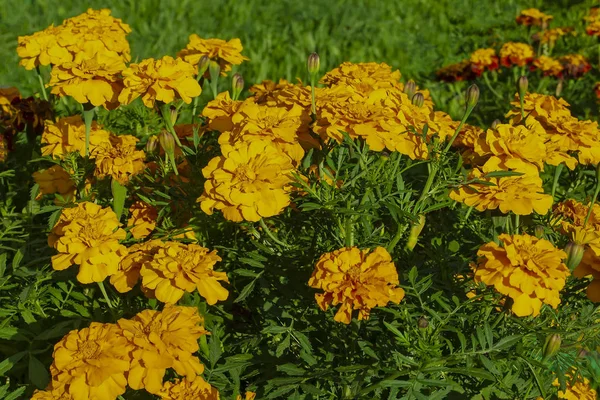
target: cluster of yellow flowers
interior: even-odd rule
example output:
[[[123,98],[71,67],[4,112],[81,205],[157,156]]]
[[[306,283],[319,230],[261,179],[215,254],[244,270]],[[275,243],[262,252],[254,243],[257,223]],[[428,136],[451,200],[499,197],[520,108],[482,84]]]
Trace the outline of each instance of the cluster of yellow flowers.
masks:
[[[188,398],[208,400],[218,400],[219,392],[200,376],[204,369],[195,353],[199,350],[198,338],[209,333],[202,327],[203,319],[199,316],[196,308],[167,305],[162,311],[144,310],[131,319],[121,319],[115,324],[91,323],[90,327],[71,331],[54,346],[53,361],[50,370],[53,378],[47,390],[35,392],[31,400],[71,399],[76,400],[112,400],[124,393],[127,387],[137,390],[143,389],[165,400]],[[184,378],[163,382],[165,374],[171,369]]]
[[[591,36],[600,36],[600,10],[597,6],[593,8],[591,8],[589,14],[584,18],[587,23],[586,29],[586,33]]]

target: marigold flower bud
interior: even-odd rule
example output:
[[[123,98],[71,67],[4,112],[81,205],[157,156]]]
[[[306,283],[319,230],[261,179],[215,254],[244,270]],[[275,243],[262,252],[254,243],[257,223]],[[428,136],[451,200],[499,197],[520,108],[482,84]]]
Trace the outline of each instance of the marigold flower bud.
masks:
[[[418,107],[422,107],[425,99],[423,94],[419,92],[416,92],[412,98],[412,104]]]
[[[171,105],[170,109],[170,114],[171,124],[175,126],[178,116],[177,108]]]
[[[237,73],[233,75],[232,80],[232,92],[233,92],[232,96],[233,100],[237,100],[240,94],[244,88],[244,80],[240,73]]]
[[[543,352],[543,356],[545,360],[551,357],[556,354],[560,350],[561,342],[561,338],[560,334],[552,334],[547,337],[544,345]]]
[[[557,85],[555,92],[555,97],[559,98],[561,94],[563,89],[563,79],[559,79]]]
[[[212,60],[209,64],[209,72],[211,81],[213,81],[217,80],[220,74],[221,70],[221,69],[218,63]]]
[[[584,246],[580,244],[573,242],[569,242],[564,250],[567,254],[567,259],[566,264],[569,270],[573,271],[580,263],[583,257],[585,250]]]
[[[154,135],[149,137],[145,147],[145,152],[149,154],[155,153],[157,150],[159,142],[159,140],[158,136]]]
[[[423,329],[427,328],[429,324],[428,320],[424,317],[420,317],[418,321],[418,327],[422,329]]]
[[[495,119],[492,123],[491,125],[491,129],[495,130],[498,125],[502,123],[501,122],[499,119]]]
[[[545,237],[544,236],[545,229],[544,226],[540,225],[536,225],[534,229],[534,233],[536,237],[541,238]]]
[[[477,85],[473,83],[467,90],[466,95],[466,99],[467,107],[472,109],[477,105],[480,95],[480,91]]]
[[[210,60],[210,59],[207,55],[203,55],[200,59],[198,65],[198,75],[201,76],[205,73],[209,66]]]
[[[518,80],[518,85],[517,83],[519,94],[521,95],[525,95],[523,94],[527,93],[528,87],[528,78],[525,76],[521,76]]]
[[[307,66],[308,70],[310,76],[315,76],[318,74],[320,67],[320,59],[319,55],[315,52],[314,52],[309,55],[307,62]]]
[[[162,148],[165,152],[165,153],[170,154],[168,155],[174,154],[175,148],[175,142],[174,138],[172,134],[165,130],[163,130],[158,136],[159,141]]]
[[[405,84],[404,88],[404,92],[408,97],[412,99],[415,94],[417,89],[416,84],[412,79]]]

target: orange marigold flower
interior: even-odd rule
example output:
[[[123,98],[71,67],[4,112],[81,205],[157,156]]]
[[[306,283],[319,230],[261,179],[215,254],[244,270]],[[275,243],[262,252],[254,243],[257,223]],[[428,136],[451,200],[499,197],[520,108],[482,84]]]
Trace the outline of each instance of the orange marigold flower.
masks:
[[[525,165],[520,166],[520,171],[527,171],[523,176],[489,177],[489,173],[507,170],[501,164],[501,159],[492,156],[481,169],[476,168],[471,171],[468,177],[469,182],[450,192],[450,198],[476,208],[480,211],[499,208],[502,213],[507,213],[511,211],[518,215],[528,215],[534,212],[543,215],[547,213],[552,204],[552,196],[543,193],[542,181],[536,171],[528,171]]]
[[[244,102],[237,100],[235,101],[231,99],[229,91],[218,94],[216,98],[208,103],[202,112],[202,116],[206,117],[208,129],[218,131],[222,133],[233,129],[234,125],[232,120],[233,116]],[[248,102],[252,100],[245,100]]]
[[[547,29],[540,33],[539,39],[542,44],[548,44],[552,48],[560,37],[567,35],[569,33],[575,34],[574,29],[570,27],[559,28]]]
[[[53,67],[49,84],[52,88],[51,93],[60,97],[70,95],[78,102],[82,104],[90,103],[94,106],[102,106],[108,109],[114,108],[118,105],[117,100],[122,87],[120,75],[125,68],[124,60],[118,53],[107,50],[104,46],[97,42],[88,42],[75,57],[72,62],[66,62]]]
[[[542,55],[534,60],[532,64],[532,69],[537,69],[543,72],[544,76],[561,77],[563,72],[563,66],[560,61],[548,56]]]
[[[389,88],[402,88],[400,81],[401,74],[399,70],[393,71],[391,66],[385,63],[374,63],[376,62],[360,63],[344,62],[341,65],[325,74],[321,79],[321,83],[331,86],[334,85],[344,85],[352,87],[367,94],[376,89]]]
[[[141,96],[144,104],[148,107],[153,108],[156,100],[165,103],[171,103],[177,99],[182,99],[185,103],[190,104],[193,98],[201,95],[201,88],[194,76],[194,66],[179,58],[175,59],[169,56],[165,56],[157,61],[151,58],[132,64],[123,71],[123,79],[124,88],[119,97],[119,101],[124,104],[128,104],[137,98]]]
[[[221,260],[215,250],[211,251],[196,244],[184,244],[177,242],[166,242],[164,247],[159,247],[151,261],[143,263],[140,272],[143,287],[153,290],[157,300],[167,303],[175,303],[182,297],[185,292],[191,292],[197,290],[210,306],[218,301],[227,300],[228,292],[218,281],[229,282],[225,272],[217,272],[213,270],[215,264]]]
[[[530,63],[535,58],[535,53],[533,49],[529,44],[513,42],[508,42],[503,45],[500,51],[500,56],[502,65],[509,67],[513,65],[522,67]]]
[[[42,195],[51,194],[57,194],[63,199],[57,198],[55,200],[55,204],[62,204],[70,202],[74,197],[76,193],[76,186],[68,172],[58,165],[55,165],[50,168],[38,171],[33,174],[34,181],[39,185],[40,192],[38,198],[39,199]]]
[[[241,142],[250,142],[256,140],[264,140],[269,141],[277,148],[287,155],[295,163],[300,162],[304,156],[304,151],[299,142],[299,136],[309,135],[309,126],[310,118],[303,111],[302,107],[295,105],[290,109],[280,107],[256,104],[252,98],[241,105],[231,119],[233,126],[232,130],[224,132],[219,136],[219,143],[222,149],[227,145],[233,146]]]
[[[581,55],[577,54],[573,54],[560,57],[559,60],[563,66],[565,74],[569,77],[578,78],[585,74],[591,70],[591,65],[585,57]]]
[[[142,201],[135,201],[129,209],[130,216],[127,225],[130,229],[130,231],[135,239],[139,239],[147,237],[152,232],[156,226],[156,220],[158,216],[158,212],[156,208]]]
[[[144,388],[150,393],[157,394],[161,391],[163,384],[163,379],[167,369],[174,368],[178,374],[187,376],[190,381],[198,380],[197,374],[203,373],[203,367],[198,358],[193,355],[198,349],[197,341],[199,337],[209,333],[201,326],[202,319],[197,312],[197,308],[167,305],[162,312],[153,310],[144,310],[131,319],[120,319],[117,324],[122,330],[122,334],[133,345],[132,360],[128,376],[128,385],[137,390]]]
[[[140,279],[140,271],[143,264],[152,260],[153,256],[157,253],[159,248],[164,247],[165,243],[160,240],[149,240],[151,241],[132,245],[127,250],[127,254],[120,262],[117,272],[110,277],[110,283],[121,293],[125,293],[133,289]],[[146,292],[147,296],[149,294],[153,295],[152,290],[150,293]]]
[[[219,400],[219,393],[217,389],[213,387],[202,378],[198,376],[192,382],[186,378],[181,380],[177,379],[172,382],[166,382],[158,395],[163,400],[195,399],[198,400]]]
[[[280,79],[278,83],[276,83],[270,80],[264,80],[259,84],[254,84],[249,88],[249,92],[253,94],[257,103],[260,104],[271,101],[274,101],[277,96],[279,90],[291,85],[291,83],[284,79]]]
[[[118,270],[120,261],[126,254],[126,248],[118,242],[126,238],[125,230],[121,229],[115,213],[109,208],[105,208],[89,202],[82,202],[71,208],[64,209],[48,240],[48,244],[57,250],[58,254],[52,256],[52,265],[55,270],[64,270],[75,264],[79,265],[78,281],[85,284],[95,282],[101,282],[108,276],[115,274]]]
[[[126,185],[132,177],[140,173],[144,170],[145,166],[144,162],[146,153],[142,150],[136,150],[136,144],[138,140],[135,136],[129,135],[111,135],[110,142],[101,144],[96,150],[95,168],[95,175],[99,178],[110,176],[123,185]]]
[[[130,368],[130,354],[132,347],[128,340],[124,337],[120,328],[113,324],[104,324],[93,322],[89,327],[69,332],[64,338],[55,345],[53,355],[54,361],[50,368],[53,380],[61,384],[73,400],[106,399],[114,399],[125,392],[127,384],[127,375]]]
[[[40,31],[28,36],[18,36],[17,54],[21,58],[20,65],[24,67],[28,70],[32,70],[38,66],[46,66],[51,64],[58,65],[73,61],[73,55],[64,47],[58,43],[58,35],[61,31],[61,27],[50,26],[44,30]]]
[[[476,75],[479,76],[486,70],[496,70],[499,66],[499,60],[496,54],[496,51],[492,48],[484,48],[475,50],[471,55],[469,60],[471,64],[471,68]]]
[[[567,384],[567,386],[564,392],[560,390],[558,392],[558,399],[575,400],[597,400],[597,394],[596,390],[591,387],[589,379],[582,377],[578,377],[570,380]],[[561,386],[557,377],[553,382],[553,386]]]
[[[204,192],[197,200],[205,213],[212,215],[214,209],[221,210],[225,218],[232,221],[239,222],[244,220],[256,222],[263,218],[280,214],[289,204],[290,200],[287,187],[294,178],[290,175],[294,169],[289,157],[280,151],[268,141],[257,140],[249,142],[242,142],[222,156],[213,158],[202,171],[205,178]]]
[[[553,19],[553,16],[546,14],[535,8],[531,8],[522,11],[516,18],[516,23],[521,25],[530,26],[544,26]]]
[[[85,156],[85,125],[81,115],[76,115],[62,118],[55,123],[48,122],[42,134],[41,145],[42,143],[42,155],[47,156],[49,155],[55,158],[64,159],[67,154],[74,152],[78,152],[81,156]],[[89,142],[90,157],[94,157],[96,151],[99,146],[108,143],[110,135],[108,131],[105,131],[97,122],[92,122],[90,134],[90,144]]]
[[[513,299],[512,310],[519,317],[539,314],[542,304],[550,304],[555,310],[560,302],[559,292],[564,287],[566,278],[570,273],[563,261],[567,256],[565,252],[557,248],[549,241],[525,234],[521,235],[512,235],[502,234],[498,237],[502,247],[493,242],[483,245],[477,253],[479,257],[477,264],[473,266],[475,282],[482,282],[489,286],[493,286],[500,293]]]
[[[524,162],[530,165],[536,166],[539,170],[543,170],[543,166],[546,156],[545,138],[541,135],[545,135],[545,131],[537,132],[522,125],[515,126],[508,124],[498,124],[494,129],[490,129],[481,137],[475,142],[474,149],[476,154],[482,157],[492,155],[498,157],[501,161],[502,165],[509,169],[519,171]]]
[[[250,59],[241,54],[243,48],[240,39],[236,38],[227,41],[215,38],[205,39],[201,38],[196,34],[191,34],[186,48],[180,51],[177,56],[194,66],[197,74],[197,66],[202,56],[206,56],[210,59],[218,62],[221,70],[221,75],[225,76],[227,72],[232,70],[231,65],[238,65]]]
[[[308,283],[311,288],[323,289],[324,293],[315,294],[315,298],[320,308],[325,311],[332,305],[341,304],[333,320],[347,324],[351,322],[353,310],[358,310],[358,320],[369,319],[371,309],[377,306],[385,306],[390,302],[397,304],[404,298],[404,290],[398,286],[399,282],[398,273],[390,255],[384,247],[378,247],[373,250],[361,250],[355,247],[346,247],[332,252],[323,254],[316,263],[314,271]]]

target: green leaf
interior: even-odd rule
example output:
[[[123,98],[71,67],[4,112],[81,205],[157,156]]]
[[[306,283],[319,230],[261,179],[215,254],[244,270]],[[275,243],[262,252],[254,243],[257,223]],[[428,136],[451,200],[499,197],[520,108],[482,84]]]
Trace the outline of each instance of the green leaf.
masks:
[[[523,335],[511,335],[506,337],[505,337],[500,340],[493,346],[494,350],[503,350],[513,346],[514,345],[521,341],[523,337]]]
[[[50,381],[50,375],[48,371],[44,365],[38,359],[31,355],[30,354],[29,361],[29,380],[39,389],[45,389]]]
[[[3,400],[14,400],[21,399],[21,395],[25,392],[26,388],[26,386],[22,386],[13,392],[4,397]]]
[[[117,216],[117,219],[120,220],[124,207],[125,201],[127,197],[127,188],[119,183],[116,179],[112,178],[111,187],[113,198],[113,210]]]
[[[524,175],[524,173],[515,171],[503,171],[499,170],[501,171],[496,171],[490,172],[484,175],[485,178],[496,178],[507,177],[520,176]]]
[[[306,374],[306,370],[300,368],[293,364],[289,363],[287,364],[279,365],[277,366],[277,370],[285,373],[288,375],[297,376],[301,376]]]
[[[26,246],[22,246],[22,247],[18,249],[13,258],[12,265],[13,271],[18,269],[23,258],[24,258],[26,250]]]
[[[234,303],[238,303],[243,301],[244,299],[250,295],[253,290],[257,280],[262,274],[262,271],[259,275],[243,288],[239,295],[234,301]]]
[[[6,359],[1,362],[0,363],[0,376],[4,376],[9,370],[13,368],[16,363],[21,360],[24,356],[28,354],[28,352],[27,351],[23,351],[13,355]]]
[[[6,268],[7,254],[6,252],[2,252],[4,253],[0,254],[0,277],[1,279],[4,275]]]
[[[287,335],[279,344],[276,349],[276,355],[277,357],[281,357],[286,349],[289,348],[290,344],[290,335]]]

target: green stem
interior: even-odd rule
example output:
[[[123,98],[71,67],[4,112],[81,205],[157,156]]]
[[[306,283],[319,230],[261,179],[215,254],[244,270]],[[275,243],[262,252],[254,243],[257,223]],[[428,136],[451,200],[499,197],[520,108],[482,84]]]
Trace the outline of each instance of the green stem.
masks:
[[[262,218],[259,221],[260,224],[263,229],[263,230],[272,241],[278,244],[283,247],[287,248],[291,247],[288,244],[278,239],[275,235],[268,227]]]
[[[562,170],[564,168],[564,164],[562,163],[555,167],[554,176],[551,194],[552,198],[554,199],[556,191]]]
[[[519,234],[519,233],[520,215],[516,214],[515,215],[515,234]]]
[[[95,107],[89,107],[89,103],[84,106],[83,116],[85,127],[85,156],[88,157],[89,155],[89,148],[90,142],[91,128],[94,117],[95,111]]]
[[[113,307],[111,302],[109,298],[103,283],[102,281],[97,283],[103,295],[108,306],[112,309]]]
[[[345,225],[344,233],[345,237],[345,243],[346,247],[353,247],[354,245],[353,224],[352,217],[350,216],[346,218]]]
[[[588,212],[583,225],[584,229],[591,216],[592,210],[593,212],[593,207],[595,204],[598,196],[600,192],[600,181],[597,181],[596,184],[595,191],[591,202],[589,206]]]
[[[312,116],[313,114],[316,118],[316,92],[314,79],[311,79],[311,108]]]
[[[36,66],[36,69],[37,75],[41,90],[41,94],[44,100],[48,101],[48,95],[46,91],[46,87],[45,87],[43,79],[39,66]]]
[[[503,96],[498,93],[492,86],[489,80],[488,76],[487,71],[483,73],[484,80],[488,88],[495,96],[499,98],[503,98]]]
[[[161,113],[166,127],[168,132],[172,134],[175,141],[181,149],[182,145],[174,129],[173,123],[172,123],[171,119],[170,108],[169,104],[163,104],[160,108]]]
[[[407,228],[406,226],[400,227],[402,226],[398,226],[398,229],[395,235],[390,242],[386,248],[389,253],[391,253],[398,243]]]

